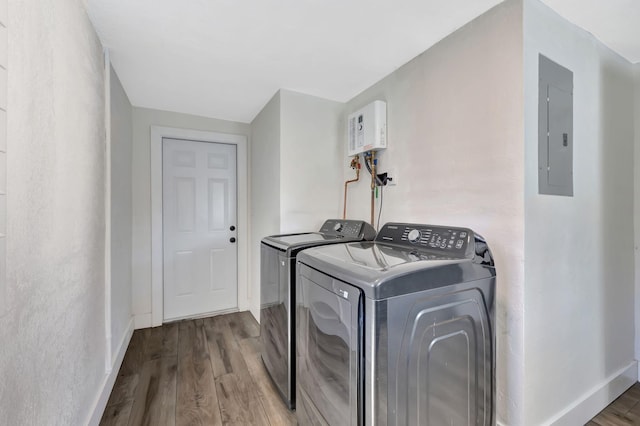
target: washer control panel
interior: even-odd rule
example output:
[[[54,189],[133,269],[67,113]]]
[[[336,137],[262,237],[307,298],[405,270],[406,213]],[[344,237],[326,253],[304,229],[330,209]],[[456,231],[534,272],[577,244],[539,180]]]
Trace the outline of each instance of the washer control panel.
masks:
[[[368,240],[373,240],[376,234],[374,229],[371,225],[364,221],[356,220],[350,220],[330,219],[325,221],[319,231],[321,233],[326,235],[361,239]]]
[[[474,242],[474,238],[473,231],[467,228],[446,227],[421,224],[395,223],[386,223],[376,237],[376,241],[405,245],[409,247],[417,248],[421,248],[459,255],[463,255],[467,252],[467,248]]]

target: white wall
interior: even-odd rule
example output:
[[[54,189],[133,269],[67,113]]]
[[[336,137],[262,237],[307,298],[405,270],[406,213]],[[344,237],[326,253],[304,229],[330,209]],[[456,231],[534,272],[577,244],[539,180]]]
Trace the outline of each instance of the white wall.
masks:
[[[105,282],[104,278],[105,216],[105,127],[103,55],[101,46],[81,2],[74,0],[47,0],[37,2],[17,0],[9,2],[9,85],[8,101],[11,106],[11,117],[8,123],[8,182],[7,313],[0,320],[0,425],[43,424],[86,424],[99,395],[105,374]]]
[[[6,197],[6,181],[7,169],[6,159],[7,137],[7,97],[8,81],[7,76],[8,62],[7,48],[8,28],[7,6],[8,0],[0,0],[0,318],[4,315],[6,308],[6,295],[7,291],[6,270]]]
[[[250,180],[251,184],[250,197],[250,226],[251,230],[250,261],[251,269],[250,273],[251,303],[251,312],[259,321],[260,305],[260,242],[263,237],[280,233],[280,122],[280,92],[277,92],[254,119],[251,124],[250,159]]]
[[[132,307],[135,320],[135,328],[142,328],[151,326],[151,220],[150,197],[150,129],[151,125],[197,130],[248,135],[251,127],[247,124],[171,112],[133,107],[133,137],[132,178],[133,182],[132,193],[133,200],[132,239],[133,248],[132,283]]]
[[[640,150],[640,63],[634,65],[634,130],[635,137],[634,146],[634,202],[635,250],[635,352],[635,359],[640,361],[640,248]]]
[[[496,260],[498,284],[497,295],[497,421],[510,425],[522,425],[523,399],[523,269],[524,259],[523,186],[522,9],[519,1],[507,1],[478,18],[431,48],[349,102],[347,108],[349,113],[376,99],[387,100],[388,149],[380,154],[379,171],[389,171],[398,178],[398,186],[385,188],[381,224],[388,221],[400,221],[468,226],[487,238]],[[348,217],[369,220],[369,174],[363,169],[364,180],[349,190]],[[343,179],[351,178],[354,172],[346,168]]]
[[[251,266],[251,277],[252,293],[257,296],[251,301],[253,314],[259,319],[260,289],[260,240],[266,236],[283,233],[317,231],[325,219],[339,217],[340,209],[342,150],[340,119],[344,108],[344,104],[283,89],[277,92],[251,123],[252,132],[251,149]]]
[[[7,75],[8,64],[7,45],[8,31],[7,26],[9,25],[7,15],[7,0],[0,0],[0,318],[4,315],[6,309],[7,287],[7,90],[8,86]]]
[[[617,377],[634,364],[634,339],[633,142],[633,81],[631,65],[598,42],[593,36],[569,23],[537,0],[525,0],[524,16],[525,112],[525,322],[525,425],[538,425],[556,421],[560,424],[583,424],[607,404],[585,401],[604,386],[603,394],[613,393]],[[538,195],[538,129],[538,56],[540,52],[573,72],[574,86],[574,197]],[[582,401],[592,412],[579,413]]]
[[[131,293],[132,255],[132,139],[132,106],[125,92],[115,71],[110,66],[110,115],[111,183],[110,187],[111,191],[110,209],[111,231],[111,318],[112,358],[116,357],[121,346],[127,343],[124,340],[132,326]]]
[[[281,117],[280,176],[280,231],[284,233],[317,231],[326,219],[340,217],[342,175],[342,164],[347,161],[343,156],[343,148],[341,120],[344,104],[312,96],[281,89],[280,94]]]

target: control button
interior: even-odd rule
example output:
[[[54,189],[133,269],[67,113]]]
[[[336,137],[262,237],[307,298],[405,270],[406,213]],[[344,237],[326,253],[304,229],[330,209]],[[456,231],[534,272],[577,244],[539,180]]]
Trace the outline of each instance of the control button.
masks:
[[[463,231],[461,232],[460,233],[460,238],[466,238],[467,234],[467,233]]]
[[[458,249],[462,248],[462,247],[464,243],[464,241],[462,240],[458,240],[456,244],[456,248]]]
[[[335,224],[333,228],[334,231],[339,232],[341,231],[343,227],[342,223],[339,223],[339,222]]]
[[[444,249],[446,246],[446,242],[442,242],[440,246],[440,248]]]
[[[420,239],[421,235],[420,231],[416,229],[414,229],[410,231],[408,235],[408,240],[413,243],[415,243]]]

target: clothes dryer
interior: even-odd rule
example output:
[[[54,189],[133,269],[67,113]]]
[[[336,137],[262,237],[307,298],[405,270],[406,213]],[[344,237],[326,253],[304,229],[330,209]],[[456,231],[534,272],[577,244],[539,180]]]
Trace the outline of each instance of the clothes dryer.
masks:
[[[265,366],[285,402],[291,409],[295,408],[295,313],[292,308],[295,301],[295,263],[297,254],[306,248],[333,244],[374,239],[376,232],[371,225],[363,221],[332,219],[325,221],[318,232],[313,232],[277,235],[266,237],[261,242],[261,310],[260,314],[262,357]]]

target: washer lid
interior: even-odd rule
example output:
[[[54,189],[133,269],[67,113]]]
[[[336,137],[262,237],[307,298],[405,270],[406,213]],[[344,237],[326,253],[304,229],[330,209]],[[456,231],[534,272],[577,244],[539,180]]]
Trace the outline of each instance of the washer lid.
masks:
[[[335,278],[362,289],[366,297],[377,299],[385,298],[495,276],[494,266],[483,265],[466,256],[456,256],[385,243],[379,242],[360,242],[311,248],[298,254],[298,263],[302,264]]]
[[[318,232],[294,233],[269,236],[262,239],[262,243],[279,250],[291,253],[306,248],[321,245],[345,242],[367,240],[373,240],[376,235],[374,228],[369,224],[360,220],[327,219],[323,224]]]
[[[266,237],[262,240],[262,243],[280,250],[283,251],[288,251],[301,250],[305,248],[336,242],[357,241],[356,239],[351,238],[345,239],[338,236],[330,235],[326,235],[316,232],[311,232],[309,233],[285,234]]]

